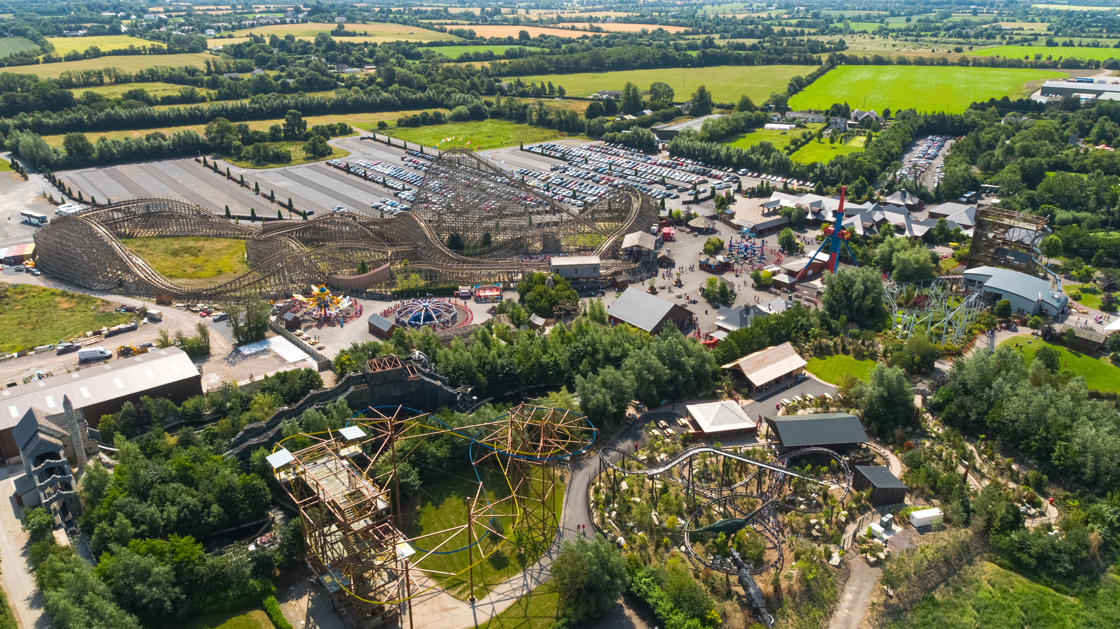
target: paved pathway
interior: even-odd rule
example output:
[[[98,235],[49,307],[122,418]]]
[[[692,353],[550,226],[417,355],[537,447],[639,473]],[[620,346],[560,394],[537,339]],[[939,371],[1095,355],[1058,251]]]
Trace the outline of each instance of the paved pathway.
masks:
[[[15,504],[14,480],[23,475],[23,467],[16,467],[0,468],[0,496],[6,498],[6,504],[0,505],[0,579],[12,610],[21,629],[50,629],[49,620],[43,612],[41,594],[36,586],[28,559],[29,540],[21,525],[22,509]]]

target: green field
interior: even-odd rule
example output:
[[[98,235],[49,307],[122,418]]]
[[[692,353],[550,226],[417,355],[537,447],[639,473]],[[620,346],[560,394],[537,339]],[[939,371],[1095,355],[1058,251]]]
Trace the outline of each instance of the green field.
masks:
[[[6,159],[0,159],[0,172],[7,172],[12,170],[11,162]]]
[[[74,96],[79,96],[83,93],[90,92],[100,94],[108,98],[118,98],[128,91],[135,89],[143,89],[152,96],[157,98],[167,95],[176,95],[186,86],[162,82],[130,82],[73,89]],[[210,95],[214,92],[206,88],[194,88],[199,92],[206,95]]]
[[[414,546],[431,549],[442,544],[440,550],[451,550],[468,546],[464,497],[476,495],[477,483],[470,471],[463,470],[462,474],[472,476],[447,476],[446,480],[422,490],[416,518],[404,526],[405,533],[412,536],[448,530],[458,526],[463,528],[449,538],[444,534],[418,539]],[[520,572],[538,559],[548,542],[541,542],[538,550],[521,550],[511,541],[503,541],[495,537],[487,536],[473,548],[475,596],[481,599],[496,585]],[[420,550],[412,559],[420,568],[451,573],[455,576],[431,574],[450,593],[464,601],[469,595],[468,555],[466,551],[424,557]],[[486,490],[491,499],[497,501],[509,495],[505,479],[493,469],[483,472]],[[494,504],[493,511],[506,537],[513,539],[516,535],[513,517],[501,517],[515,512],[512,500]],[[563,500],[564,484],[558,481],[555,491],[555,511],[558,519]],[[540,514],[540,501],[520,503],[523,512]],[[475,529],[474,540],[487,532],[481,521]],[[489,503],[480,501],[477,508],[484,513],[490,513]]]
[[[1101,359],[1068,350],[1064,347],[1045,342],[1036,337],[1025,335],[1017,335],[1001,343],[1001,345],[1009,345],[1020,344],[1020,349],[1026,361],[1031,361],[1039,348],[1045,346],[1055,349],[1059,355],[1062,370],[1068,370],[1076,375],[1084,378],[1086,385],[1089,389],[1105,392],[1115,392],[1120,393],[1120,367],[1113,365],[1105,359]]]
[[[247,273],[249,269],[245,259],[245,240],[186,236],[182,237],[159,237],[122,239],[123,244],[146,261],[156,271],[171,279],[203,279],[224,276],[232,277]],[[268,207],[268,201],[262,198],[262,207]]]
[[[492,52],[496,55],[502,55],[508,50],[514,48],[525,48],[532,52],[536,52],[542,50],[541,48],[524,46],[510,45],[453,45],[451,46],[436,46],[424,48],[421,50],[429,51],[453,59],[457,58],[465,53],[473,53]]]
[[[191,66],[200,68],[204,67],[204,60],[209,56],[205,53],[181,53],[183,54],[107,56],[74,61],[6,67],[0,68],[3,72],[33,74],[41,78],[56,78],[65,72],[76,72],[88,70],[100,70],[112,67],[131,73],[141,70],[160,66],[167,67]]]
[[[979,49],[969,52],[968,55],[1022,59],[1060,59],[1065,58],[1103,61],[1111,58],[1120,60],[1120,49],[1107,47],[1049,46],[1017,46],[1007,45]]]
[[[103,52],[109,52],[121,50],[126,50],[131,46],[136,48],[163,49],[164,44],[125,35],[106,35],[104,36],[67,37],[48,37],[47,41],[54,47],[54,55],[63,56],[71,52],[83,52],[92,47],[97,47]]]
[[[460,38],[438,31],[409,25],[390,23],[348,23],[344,25],[345,30],[360,33],[356,36],[338,36],[336,40],[360,43],[376,43],[394,41],[461,41]],[[208,46],[212,47],[247,41],[250,34],[260,35],[266,38],[275,35],[282,38],[289,34],[299,39],[313,39],[320,33],[328,33],[335,28],[335,24],[317,23],[300,23],[296,24],[278,24],[232,31],[222,34],[229,36],[208,39]]]
[[[1098,287],[1090,285],[1063,285],[1063,292],[1072,300],[1088,308],[1099,310],[1101,306],[1101,300],[1103,295]],[[1071,293],[1080,292],[1080,298],[1074,300]]]
[[[481,629],[548,629],[556,622],[559,604],[559,594],[554,586],[554,582],[550,580],[519,599],[515,603],[481,626]]]
[[[21,52],[27,52],[36,50],[37,46],[33,41],[22,37],[2,37],[0,40],[0,58],[13,54]]]
[[[852,21],[848,23],[853,32],[861,32],[870,33],[875,31],[884,24],[877,22],[864,22]]]
[[[807,134],[812,133],[815,128],[819,128],[822,125],[814,123],[807,128],[799,128],[788,131],[768,129],[758,129],[739,136],[732,140],[727,142],[730,146],[745,149],[762,142],[768,142],[779,150],[786,148],[794,138]]]
[[[795,161],[806,164],[820,162],[826,162],[839,155],[846,155],[863,151],[865,147],[867,139],[865,135],[859,135],[843,143],[835,143],[810,141],[792,154],[791,158]]]
[[[707,85],[717,103],[736,103],[741,95],[746,94],[756,103],[764,102],[773,92],[784,92],[790,79],[795,76],[809,74],[816,69],[811,66],[776,65],[772,66],[720,66],[693,68],[646,69],[596,73],[552,74],[520,77],[523,82],[551,82],[556,85],[562,85],[570,96],[586,97],[600,90],[620,90],[630,81],[644,90],[655,81],[667,82],[675,91],[675,100],[682,101],[688,99],[700,85]]]
[[[110,302],[87,295],[23,284],[1,284],[0,289],[0,352],[9,353],[66,340],[89,331],[130,321],[132,314],[113,312],[113,306]]]
[[[821,380],[834,384],[838,384],[843,376],[849,375],[857,379],[866,381],[877,362],[869,359],[860,360],[845,354],[836,354],[828,357],[813,357],[809,359],[806,369]]]
[[[434,146],[448,136],[460,137],[470,142],[470,147],[482,150],[554,140],[565,135],[556,130],[499,120],[491,120],[459,122],[431,126],[415,127],[398,127],[389,129],[383,132],[398,139],[430,146]]]
[[[184,629],[276,629],[274,625],[263,610],[257,609],[249,611],[216,614],[191,621],[185,622]]]
[[[1113,571],[1103,576],[1099,587],[1068,596],[989,562],[981,562],[968,568],[926,597],[904,616],[887,626],[899,629],[943,629],[949,627],[985,627],[991,629],[1051,628],[1120,627],[1120,578]]]
[[[879,111],[889,107],[892,111],[910,108],[925,111],[963,112],[971,103],[1004,96],[1025,97],[1034,89],[1033,82],[1067,76],[1065,72],[1049,70],[992,68],[969,68],[953,66],[838,66],[788,100],[793,110],[823,110],[835,103],[846,103],[854,109],[873,109]]]
[[[1056,10],[1081,11],[1116,11],[1118,7],[1112,6],[1094,6],[1075,4],[1034,3],[1030,7],[1039,9]]]

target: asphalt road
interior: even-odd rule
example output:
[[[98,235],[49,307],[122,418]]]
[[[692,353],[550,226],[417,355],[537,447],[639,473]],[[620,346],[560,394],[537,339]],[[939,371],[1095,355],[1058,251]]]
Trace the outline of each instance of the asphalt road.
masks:
[[[37,589],[28,560],[28,537],[21,527],[22,510],[15,503],[14,479],[23,475],[23,466],[13,466],[0,470],[0,494],[5,500],[0,510],[0,580],[7,595],[9,604],[21,629],[46,629],[51,626],[42,608],[42,593]]]

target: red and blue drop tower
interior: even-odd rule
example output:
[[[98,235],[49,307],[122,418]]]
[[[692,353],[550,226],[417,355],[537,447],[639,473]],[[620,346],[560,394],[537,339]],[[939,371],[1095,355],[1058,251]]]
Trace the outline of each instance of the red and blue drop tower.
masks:
[[[835,273],[839,262],[839,254],[842,248],[846,248],[854,265],[859,265],[849,243],[851,232],[843,227],[844,215],[844,208],[846,192],[846,186],[842,186],[838,208],[834,214],[835,219],[832,225],[826,227],[824,231],[826,238],[822,240],[819,247],[807,261],[805,266],[799,271],[796,279],[800,281],[811,263],[827,244],[829,251],[829,258],[826,267],[830,272]]]

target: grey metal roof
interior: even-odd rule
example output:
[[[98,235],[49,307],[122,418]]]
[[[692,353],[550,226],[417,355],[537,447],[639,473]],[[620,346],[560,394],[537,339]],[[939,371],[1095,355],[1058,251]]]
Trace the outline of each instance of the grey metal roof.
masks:
[[[868,438],[857,416],[845,413],[825,413],[790,416],[779,416],[770,419],[784,447],[821,446],[867,442]]]
[[[875,488],[888,489],[907,489],[906,485],[899,479],[891,473],[888,467],[882,466],[855,466],[855,470],[862,474]]]
[[[674,305],[647,292],[634,287],[629,287],[619,298],[608,307],[607,311],[608,315],[643,330],[650,332],[654,329],[668,316]]]
[[[367,319],[368,323],[377,329],[386,332],[391,330],[395,324],[391,321],[376,313],[372,313]]]
[[[0,430],[13,427],[29,408],[40,408],[47,416],[63,412],[62,399],[67,396],[75,409],[80,409],[96,404],[140,393],[162,386],[200,376],[200,371],[180,348],[163,348],[141,355],[86,367],[74,372],[62,374],[16,387],[0,390]]]
[[[1064,307],[1069,299],[1061,293],[1054,290],[1048,281],[1031,275],[1011,270],[988,266],[982,266],[963,271],[964,279],[981,282],[985,290],[1007,295],[1014,295],[1031,302],[1036,302],[1040,301],[1056,308]]]
[[[627,249],[635,247],[652,250],[656,248],[656,237],[651,233],[638,231],[626,234],[622,242],[621,249]]]

